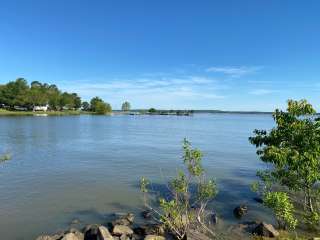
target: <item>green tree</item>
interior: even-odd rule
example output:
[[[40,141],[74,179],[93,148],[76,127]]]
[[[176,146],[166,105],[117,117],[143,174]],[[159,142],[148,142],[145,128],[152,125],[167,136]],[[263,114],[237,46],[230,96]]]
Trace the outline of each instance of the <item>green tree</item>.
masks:
[[[5,104],[6,99],[5,98],[4,96],[6,88],[6,85],[0,85],[0,104]]]
[[[102,99],[98,97],[93,97],[95,98],[92,98],[90,102],[91,110],[91,111],[96,112],[97,112],[97,105],[98,103],[102,103],[103,101]]]
[[[29,105],[33,106],[40,105],[40,106],[44,105],[48,103],[48,97],[45,89],[41,87],[43,86],[41,85],[37,85],[33,84],[32,86],[31,84],[31,89],[29,90],[28,97],[28,101]]]
[[[122,111],[130,111],[131,107],[131,104],[127,101],[125,101],[122,105],[122,109],[121,107]]]
[[[260,171],[259,175],[262,181],[267,183],[269,189],[274,184],[283,186],[296,193],[302,192],[304,197],[303,204],[308,215],[312,215],[315,211],[319,211],[316,206],[317,198],[316,184],[320,181],[320,119],[316,117],[314,108],[305,100],[295,101],[289,99],[287,111],[275,110],[273,116],[275,123],[275,127],[269,131],[263,130],[254,130],[254,136],[249,138],[250,142],[257,147],[257,153],[260,157],[262,161],[268,164],[269,168],[264,171]]]
[[[14,106],[19,106],[24,107],[28,105],[28,95],[29,87],[26,80],[23,78],[19,78],[15,81],[12,81],[6,84],[2,89],[1,99],[3,104],[8,105],[11,109],[12,107],[13,110]]]
[[[111,110],[111,105],[107,103],[103,102],[97,102],[95,112],[99,114],[104,114],[111,113],[112,109]]]
[[[41,88],[42,86],[42,84],[38,81],[34,81],[32,82],[31,83],[31,88]]]
[[[16,106],[25,107],[30,109],[34,106],[39,105],[44,105],[49,104],[50,109],[58,110],[63,108],[72,109],[79,109],[81,106],[81,98],[75,93],[71,93],[65,92],[61,94],[60,91],[56,85],[50,85],[46,83],[42,83],[38,81],[33,81],[29,86],[26,80],[22,78],[18,78],[16,81],[12,81],[4,85],[0,85],[0,103],[10,107],[12,110]]]
[[[81,102],[82,104],[81,98],[76,94],[78,93],[72,93],[73,103],[74,108],[76,109],[80,109],[81,107]]]
[[[90,104],[88,102],[84,101],[83,103],[82,101],[82,110],[85,111],[90,111]]]
[[[62,94],[60,98],[59,105],[61,109],[65,108],[69,110],[69,109],[73,109],[74,107],[74,103],[73,96],[70,94],[66,92],[62,93]]]
[[[154,108],[151,108],[147,111],[150,113],[156,113],[158,111]]]
[[[48,101],[48,103],[50,107],[50,109],[57,110],[59,109],[60,98],[61,94],[59,90],[56,86],[57,85],[50,85],[47,93]]]
[[[214,236],[212,230],[207,227],[205,213],[207,204],[217,195],[217,188],[214,179],[206,180],[205,171],[202,165],[202,158],[203,154],[200,150],[192,148],[190,142],[184,139],[183,146],[183,160],[186,170],[184,171],[179,171],[177,177],[171,180],[168,185],[171,195],[166,198],[160,198],[159,201],[160,209],[158,210],[148,203],[147,196],[150,182],[145,177],[141,178],[140,185],[141,191],[144,196],[145,206],[152,210],[170,231],[179,239],[185,239],[187,232],[192,228],[200,228]]]

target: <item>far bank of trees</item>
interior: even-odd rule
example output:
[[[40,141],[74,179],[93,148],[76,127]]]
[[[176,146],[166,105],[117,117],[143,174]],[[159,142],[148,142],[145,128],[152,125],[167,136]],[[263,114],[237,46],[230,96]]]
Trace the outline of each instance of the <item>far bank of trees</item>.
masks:
[[[49,110],[55,111],[68,110],[79,110],[90,111],[102,114],[108,113],[112,111],[111,105],[105,102],[100,98],[98,97],[93,98],[90,102],[90,104],[87,102],[82,102],[80,96],[76,93],[70,93],[61,91],[56,85],[52,84],[42,83],[38,81],[34,81],[29,85],[26,79],[22,78],[19,78],[15,80],[0,86],[0,107],[5,108],[9,110],[33,110],[35,106],[47,106]]]

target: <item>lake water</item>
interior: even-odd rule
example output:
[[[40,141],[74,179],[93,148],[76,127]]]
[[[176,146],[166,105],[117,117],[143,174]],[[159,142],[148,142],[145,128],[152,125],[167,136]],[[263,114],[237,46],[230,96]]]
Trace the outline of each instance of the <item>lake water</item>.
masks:
[[[224,219],[225,224],[236,222],[232,214],[233,208],[241,203],[249,204],[249,213],[244,220],[262,218],[270,221],[268,212],[252,200],[255,195],[251,193],[249,185],[255,178],[255,171],[263,166],[256,156],[254,147],[247,140],[255,128],[268,129],[273,126],[272,115],[256,114],[196,114],[192,117],[182,116],[89,116],[31,117],[0,117],[0,153],[11,152],[12,160],[0,165],[0,227],[1,239],[11,240],[32,239],[42,233],[51,233],[68,227],[73,219],[78,219],[83,223],[104,223],[111,212],[139,212],[141,205],[138,183],[141,176],[146,176],[157,186],[173,176],[181,165],[181,144],[184,137],[188,138],[193,144],[204,152],[203,162],[209,177],[216,177],[220,193],[210,206]]]

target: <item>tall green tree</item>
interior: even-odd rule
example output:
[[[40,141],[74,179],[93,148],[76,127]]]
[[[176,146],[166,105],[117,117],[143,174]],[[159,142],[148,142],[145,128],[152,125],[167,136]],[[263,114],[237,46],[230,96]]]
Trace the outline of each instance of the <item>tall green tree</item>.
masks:
[[[66,92],[62,93],[62,94],[60,98],[59,104],[61,109],[64,108],[69,109],[73,109],[74,107],[74,103],[72,95]]]
[[[3,104],[7,105],[11,108],[14,108],[14,106],[23,106],[21,107],[27,106],[28,102],[28,99],[29,87],[26,80],[23,78],[18,78],[17,80],[7,83],[2,89],[1,100]]]
[[[90,104],[88,102],[84,101],[83,103],[82,101],[82,110],[85,111],[90,111]]]
[[[122,105],[122,109],[121,107],[122,111],[130,111],[131,107],[131,104],[127,101],[125,101]]]
[[[96,105],[96,110],[95,112],[99,114],[106,114],[111,112],[112,111],[111,107],[108,103],[102,102],[98,102]]]
[[[295,101],[289,99],[288,104],[287,111],[275,110],[273,117],[276,126],[269,131],[265,130],[254,130],[254,136],[249,138],[250,142],[257,147],[257,153],[260,157],[262,161],[268,164],[269,168],[258,173],[263,181],[268,182],[269,186],[274,183],[283,186],[291,191],[298,193],[302,192],[304,199],[303,203],[306,211],[310,216],[314,216],[314,213],[320,210],[316,208],[317,196],[316,184],[320,181],[320,119],[317,118],[315,109],[305,100]]]
[[[80,109],[81,107],[81,102],[82,104],[81,99],[77,94],[78,93],[72,93],[73,103],[73,105],[75,109]]]
[[[56,85],[50,85],[47,92],[48,102],[50,109],[55,110],[59,110],[60,108],[59,104],[60,102],[60,96],[61,94],[59,90]]]
[[[91,111],[96,112],[97,110],[97,104],[103,102],[103,101],[102,99],[98,97],[93,97],[95,98],[92,98],[90,102],[91,110]]]

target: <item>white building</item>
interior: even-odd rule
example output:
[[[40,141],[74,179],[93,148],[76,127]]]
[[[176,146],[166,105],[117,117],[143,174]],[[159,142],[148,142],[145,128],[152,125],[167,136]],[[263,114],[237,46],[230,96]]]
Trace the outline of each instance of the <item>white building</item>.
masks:
[[[46,112],[48,109],[49,105],[48,104],[44,106],[35,106],[33,107],[33,111],[42,111]]]

